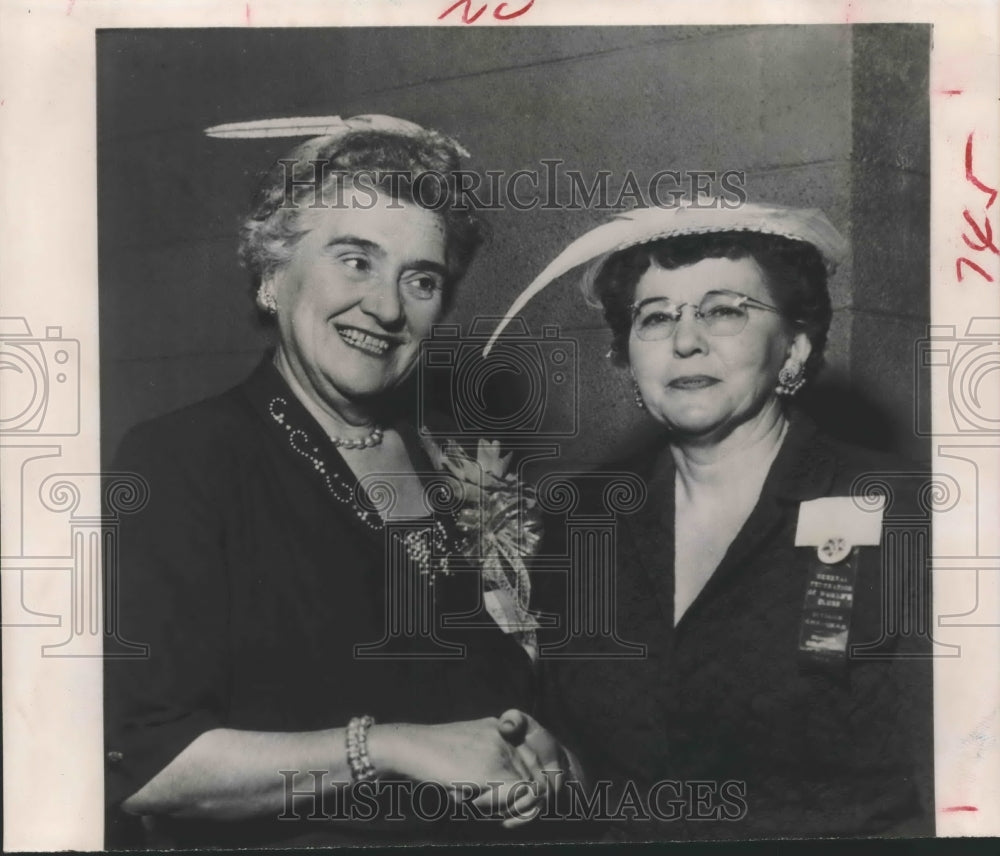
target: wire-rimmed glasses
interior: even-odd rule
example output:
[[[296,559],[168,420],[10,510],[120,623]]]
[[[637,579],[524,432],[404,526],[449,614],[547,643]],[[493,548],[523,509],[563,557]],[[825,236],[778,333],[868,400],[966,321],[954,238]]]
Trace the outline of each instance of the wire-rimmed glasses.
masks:
[[[749,318],[749,309],[757,309],[780,313],[778,307],[763,302],[742,293],[726,290],[714,290],[706,293],[694,309],[694,316],[711,336],[733,336],[739,334],[745,327]],[[665,340],[672,336],[682,316],[683,308],[695,304],[675,302],[667,297],[651,297],[631,305],[632,328],[638,338],[645,341]]]

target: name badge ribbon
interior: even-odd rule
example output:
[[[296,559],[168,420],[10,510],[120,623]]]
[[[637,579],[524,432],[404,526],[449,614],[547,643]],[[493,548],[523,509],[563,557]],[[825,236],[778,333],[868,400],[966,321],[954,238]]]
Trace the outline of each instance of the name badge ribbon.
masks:
[[[798,647],[800,657],[810,664],[837,665],[845,663],[853,609],[858,547],[879,545],[885,504],[884,497],[857,499],[850,497],[827,497],[801,503],[795,539],[795,547],[815,548],[815,554],[810,560]]]

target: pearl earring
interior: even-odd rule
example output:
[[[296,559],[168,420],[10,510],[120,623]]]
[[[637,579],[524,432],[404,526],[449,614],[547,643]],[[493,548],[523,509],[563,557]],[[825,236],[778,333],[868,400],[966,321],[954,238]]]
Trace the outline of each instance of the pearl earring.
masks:
[[[277,311],[277,305],[275,296],[272,290],[267,285],[262,284],[259,289],[257,295],[257,303],[260,308],[270,315],[275,315]]]
[[[801,362],[795,359],[791,359],[780,371],[778,377],[778,384],[775,390],[778,395],[790,397],[794,396],[805,383],[805,367]]]
[[[645,410],[646,408],[640,389],[637,383],[633,380],[633,390],[635,405],[641,410]]]

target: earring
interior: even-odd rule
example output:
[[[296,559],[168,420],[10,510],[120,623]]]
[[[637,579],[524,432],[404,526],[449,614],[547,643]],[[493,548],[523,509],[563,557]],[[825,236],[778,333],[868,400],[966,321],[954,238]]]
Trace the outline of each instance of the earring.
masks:
[[[778,380],[778,384],[775,390],[778,395],[790,397],[794,396],[805,383],[805,367],[800,361],[792,359],[779,371]]]
[[[633,380],[633,391],[635,403],[639,410],[646,410],[644,401],[639,387],[637,383]]]
[[[272,290],[266,284],[262,284],[257,293],[257,302],[259,307],[268,314],[275,315],[277,311],[277,305],[275,296]]]

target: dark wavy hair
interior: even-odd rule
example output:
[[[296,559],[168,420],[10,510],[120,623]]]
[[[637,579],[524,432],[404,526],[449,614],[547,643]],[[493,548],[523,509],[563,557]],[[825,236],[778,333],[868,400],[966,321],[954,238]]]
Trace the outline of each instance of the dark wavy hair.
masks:
[[[596,275],[593,289],[603,308],[605,318],[612,332],[611,358],[619,367],[628,365],[628,343],[632,322],[631,307],[638,281],[653,263],[668,270],[687,266],[709,258],[753,259],[764,273],[769,294],[785,319],[807,335],[813,349],[806,364],[807,377],[812,377],[821,366],[832,314],[826,271],[820,252],[811,243],[758,232],[731,231],[674,236],[630,247],[611,255]]]
[[[461,186],[455,174],[460,167],[461,155],[454,141],[430,129],[415,133],[362,129],[340,136],[311,138],[275,163],[262,180],[240,234],[239,257],[252,277],[252,295],[256,293],[262,278],[285,264],[295,251],[296,244],[307,231],[300,218],[319,197],[327,205],[337,204],[338,190],[348,189],[357,177],[364,176],[367,187],[392,199],[430,209],[441,217],[445,228],[447,277],[444,305],[450,305],[455,289],[485,238],[485,226],[456,190]],[[320,193],[312,182],[315,169],[322,169],[324,179]]]

